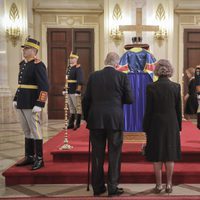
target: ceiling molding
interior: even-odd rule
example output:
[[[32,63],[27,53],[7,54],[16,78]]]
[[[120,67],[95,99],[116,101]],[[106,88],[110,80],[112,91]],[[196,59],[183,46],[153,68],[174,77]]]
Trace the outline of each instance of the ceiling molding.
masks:
[[[200,9],[175,9],[174,12],[178,14],[200,14]]]
[[[53,8],[33,8],[34,12],[39,13],[67,13],[71,14],[69,13],[84,14],[102,14],[103,12],[103,10],[97,9],[79,9],[81,10],[77,9],[70,9],[62,8],[64,9],[58,8],[60,9],[56,8],[55,9]]]

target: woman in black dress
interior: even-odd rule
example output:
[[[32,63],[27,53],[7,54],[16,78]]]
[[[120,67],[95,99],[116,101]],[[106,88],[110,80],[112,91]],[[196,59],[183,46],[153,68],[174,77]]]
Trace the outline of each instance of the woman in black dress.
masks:
[[[156,178],[156,186],[154,190],[155,194],[161,192],[163,188],[162,183],[162,167],[164,163],[166,170],[166,177],[167,181],[165,190],[168,194],[172,192],[172,178],[174,166],[174,161],[179,161],[181,156],[180,141],[180,135],[182,118],[181,107],[181,103],[180,84],[170,81],[169,77],[171,77],[173,73],[173,69],[172,66],[168,60],[161,59],[156,63],[156,67],[154,73],[159,77],[157,81],[147,86],[146,95],[146,108],[143,123],[143,128],[146,133],[147,138],[147,142],[145,151],[146,159],[151,162],[153,162],[155,176]]]
[[[189,80],[188,88],[188,92],[185,96],[184,98],[185,102],[185,118],[189,120],[190,118],[191,117],[195,115],[196,116],[198,105],[196,89],[195,77],[194,76],[195,72],[195,68],[191,67],[189,67],[189,68],[185,70],[185,72]]]
[[[197,116],[197,128],[200,129],[200,65],[197,65],[195,69],[195,83],[196,87],[197,99],[198,103]]]

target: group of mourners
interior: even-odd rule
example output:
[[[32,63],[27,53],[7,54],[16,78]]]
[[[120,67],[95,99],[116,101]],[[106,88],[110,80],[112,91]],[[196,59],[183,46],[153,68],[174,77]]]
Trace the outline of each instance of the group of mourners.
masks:
[[[70,64],[67,69],[70,116],[68,128],[76,130],[80,127],[82,112],[88,128],[90,131],[90,139],[92,146],[92,184],[94,196],[98,196],[108,191],[108,196],[114,196],[124,194],[124,189],[118,187],[121,168],[121,155],[123,140],[123,104],[134,104],[134,98],[127,75],[117,70],[119,64],[120,58],[118,54],[114,52],[107,53],[104,63],[104,68],[91,74],[88,81],[85,93],[81,99],[81,94],[83,83],[83,73],[81,67],[77,62],[79,57],[76,53],[72,52],[69,57],[70,59]],[[174,162],[181,160],[180,133],[182,129],[181,88],[180,84],[171,81],[170,78],[173,74],[174,68],[168,60],[162,59],[155,63],[155,68],[154,73],[159,79],[146,87],[146,105],[143,123],[143,129],[146,134],[145,156],[147,160],[153,163],[156,181],[154,192],[159,194],[163,189],[168,193],[173,192],[172,183],[172,179],[174,166]],[[37,170],[44,166],[43,151],[43,140],[41,128],[41,112],[47,99],[48,91],[48,81],[45,64],[36,58],[40,45],[38,41],[32,38],[28,38],[22,47],[24,60],[19,63],[18,88],[14,98],[13,105],[17,110],[19,117],[25,136],[25,158],[16,164],[18,166],[32,165],[32,170]],[[200,101],[200,65],[195,68],[195,77],[190,83],[188,96],[187,94],[186,114],[191,112],[191,107],[194,108],[193,113],[200,112],[198,108]],[[108,166],[107,182],[104,176],[104,166],[106,143],[108,144]],[[163,164],[166,169],[166,183],[164,188],[162,181],[162,172]],[[197,114],[198,123],[198,128],[200,128],[200,114]]]

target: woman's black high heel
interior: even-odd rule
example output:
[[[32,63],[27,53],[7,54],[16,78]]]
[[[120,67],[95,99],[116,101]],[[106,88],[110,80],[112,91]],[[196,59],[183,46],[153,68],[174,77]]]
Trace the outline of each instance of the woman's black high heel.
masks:
[[[170,193],[172,193],[173,189],[172,190],[172,185],[170,184],[168,185],[166,185],[165,192],[169,194]]]
[[[156,185],[154,189],[154,193],[157,194],[161,193],[162,189],[163,191],[163,186],[161,185]]]

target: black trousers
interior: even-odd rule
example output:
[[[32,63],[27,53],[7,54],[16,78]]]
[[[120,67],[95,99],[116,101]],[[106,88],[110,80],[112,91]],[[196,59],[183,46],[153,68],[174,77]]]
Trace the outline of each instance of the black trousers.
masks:
[[[98,192],[102,190],[105,186],[104,171],[104,163],[105,157],[106,141],[108,144],[108,165],[109,163],[108,170],[108,181],[107,179],[108,192],[111,192],[115,191],[118,184],[120,175],[121,167],[121,153],[123,141],[123,136],[122,131],[106,130],[101,129],[99,130],[90,130],[90,138],[92,146],[92,184],[93,190],[94,192]]]

